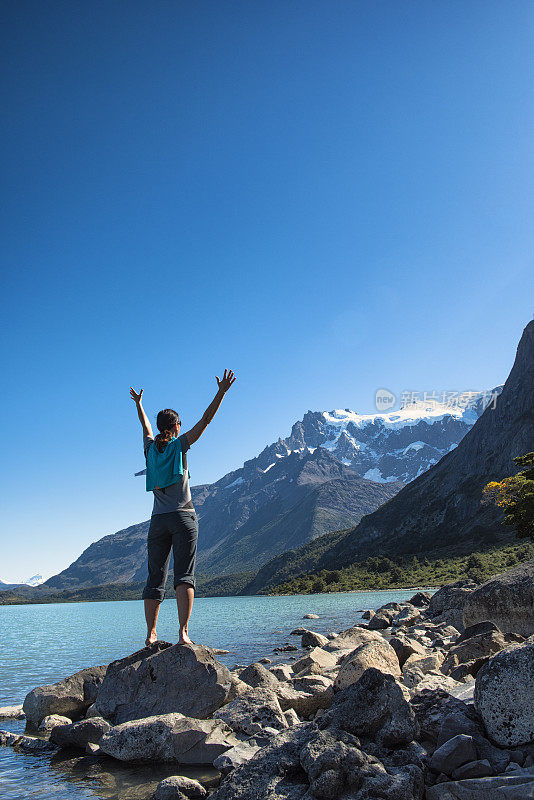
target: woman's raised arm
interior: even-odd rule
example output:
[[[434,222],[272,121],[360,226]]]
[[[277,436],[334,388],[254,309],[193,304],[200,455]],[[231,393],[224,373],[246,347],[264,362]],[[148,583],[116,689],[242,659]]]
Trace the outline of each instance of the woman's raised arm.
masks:
[[[154,439],[153,432],[148,418],[142,406],[142,402],[143,388],[138,393],[130,386],[130,395],[132,399],[135,402],[139,419],[143,430],[143,435]]]

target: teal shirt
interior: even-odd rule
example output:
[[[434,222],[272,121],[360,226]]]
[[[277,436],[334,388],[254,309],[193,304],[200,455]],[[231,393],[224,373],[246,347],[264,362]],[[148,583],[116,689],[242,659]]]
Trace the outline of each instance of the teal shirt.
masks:
[[[176,483],[183,475],[184,470],[183,465],[181,441],[179,437],[174,437],[165,447],[163,452],[159,452],[155,442],[152,442],[146,452],[146,462],[147,466],[146,475],[146,491],[153,491],[156,489],[162,489]]]

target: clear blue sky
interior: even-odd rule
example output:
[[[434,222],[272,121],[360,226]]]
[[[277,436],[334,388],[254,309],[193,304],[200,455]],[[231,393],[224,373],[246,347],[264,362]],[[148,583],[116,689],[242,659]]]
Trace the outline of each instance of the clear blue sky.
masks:
[[[150,516],[150,497],[132,473],[143,466],[140,431],[128,388],[144,386],[146,408],[152,419],[161,406],[177,408],[186,428],[197,421],[216,389],[214,375],[228,365],[239,376],[215,421],[190,455],[193,483],[216,480],[282,434],[306,411],[345,407],[371,412],[375,388],[464,390],[491,387],[506,379],[522,329],[534,312],[533,252],[534,8],[533,3],[324,0],[154,1],[65,0],[48,3],[16,0],[3,4],[1,153],[4,199],[2,221],[2,402],[3,437],[0,577],[18,581],[40,570],[47,577],[68,565],[92,540]]]

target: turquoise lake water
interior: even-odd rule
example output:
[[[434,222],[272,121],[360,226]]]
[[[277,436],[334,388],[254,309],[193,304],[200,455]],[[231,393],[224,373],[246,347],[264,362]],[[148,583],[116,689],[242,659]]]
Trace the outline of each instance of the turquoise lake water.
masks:
[[[27,692],[36,686],[54,682],[85,667],[107,663],[143,647],[146,633],[142,601],[13,606],[0,606],[0,706],[21,703]],[[231,668],[237,663],[248,664],[263,656],[277,661],[272,649],[285,643],[300,644],[299,638],[288,635],[293,628],[301,626],[323,633],[345,629],[360,621],[362,609],[377,608],[387,602],[409,599],[414,590],[385,592],[342,593],[298,596],[264,597],[197,598],[189,632],[195,642],[228,650],[229,654],[218,658]],[[40,799],[65,800],[148,800],[159,780],[168,775],[180,773],[207,779],[213,774],[208,769],[185,770],[172,766],[127,767],[108,759],[102,760],[68,751],[53,756],[16,753],[11,747],[0,747],[0,797],[4,800]],[[158,638],[173,642],[177,641],[176,603],[170,597],[162,605],[158,625]],[[0,720],[0,729],[23,732],[25,722]],[[319,614],[318,620],[302,620],[306,613]],[[277,660],[287,660],[293,653],[284,653]]]

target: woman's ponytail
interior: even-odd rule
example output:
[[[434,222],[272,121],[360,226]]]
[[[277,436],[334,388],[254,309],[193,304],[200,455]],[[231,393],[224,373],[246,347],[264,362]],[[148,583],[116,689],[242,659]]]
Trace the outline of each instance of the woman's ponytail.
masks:
[[[176,425],[180,423],[179,417],[176,411],[172,409],[164,409],[158,413],[156,422],[159,432],[155,438],[155,444],[159,452],[163,452],[166,446],[172,439],[174,435],[174,429]]]

